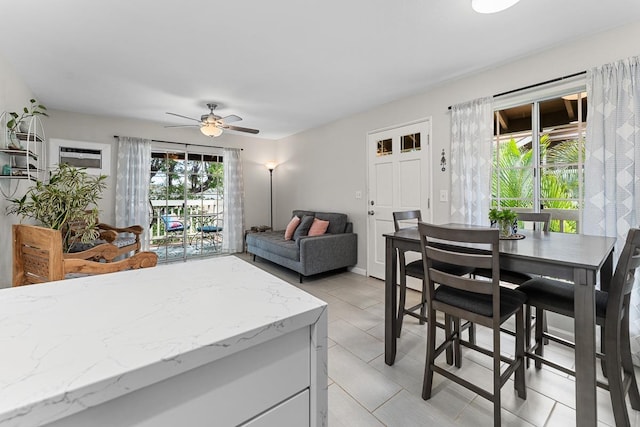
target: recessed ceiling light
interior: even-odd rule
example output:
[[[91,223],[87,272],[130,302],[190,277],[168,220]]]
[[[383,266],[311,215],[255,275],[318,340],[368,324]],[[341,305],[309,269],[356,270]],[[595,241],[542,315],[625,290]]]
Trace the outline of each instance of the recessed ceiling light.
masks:
[[[520,0],[472,0],[472,7],[476,12],[485,14],[494,13],[504,10],[516,4]]]

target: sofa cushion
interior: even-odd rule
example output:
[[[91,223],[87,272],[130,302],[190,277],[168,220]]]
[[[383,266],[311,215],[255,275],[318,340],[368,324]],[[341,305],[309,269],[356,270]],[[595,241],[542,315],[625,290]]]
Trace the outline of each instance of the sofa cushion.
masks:
[[[340,213],[335,213],[317,212],[315,216],[319,219],[329,221],[329,225],[326,233],[335,234],[344,233],[346,228],[347,220],[347,215]]]
[[[291,214],[297,216],[302,219],[305,215],[315,216],[315,212],[306,210],[293,210]]]
[[[294,215],[287,226],[285,230],[284,239],[287,240],[291,240],[293,236],[294,232],[300,223],[301,219],[298,216]]]
[[[314,219],[314,216],[310,215],[304,215],[302,218],[300,223],[294,232],[293,239],[296,240],[303,236],[307,236]]]
[[[317,236],[325,234],[329,225],[329,221],[319,220],[321,219],[315,218],[314,218],[313,222],[309,230],[308,235],[309,236]]]
[[[294,240],[284,241],[283,231],[273,231],[269,232],[251,233],[247,235],[247,246],[254,246],[268,252],[287,258],[297,261],[299,260],[299,248]]]

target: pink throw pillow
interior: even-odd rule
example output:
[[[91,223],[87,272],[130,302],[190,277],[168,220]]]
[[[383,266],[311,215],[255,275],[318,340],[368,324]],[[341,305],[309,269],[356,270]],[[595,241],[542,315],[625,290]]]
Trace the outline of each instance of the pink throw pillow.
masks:
[[[299,217],[294,215],[287,226],[285,230],[284,240],[291,240],[296,229],[301,221]]]
[[[314,220],[309,231],[308,236],[317,236],[325,234],[327,230],[329,225],[329,221],[321,220],[317,219],[319,218],[314,218]]]

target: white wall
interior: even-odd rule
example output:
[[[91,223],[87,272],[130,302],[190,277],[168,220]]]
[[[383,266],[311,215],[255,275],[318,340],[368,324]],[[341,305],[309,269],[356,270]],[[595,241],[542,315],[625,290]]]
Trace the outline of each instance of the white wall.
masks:
[[[0,56],[0,112],[5,111],[20,111],[24,106],[28,106],[33,94],[4,58]],[[11,281],[12,269],[12,249],[11,224],[18,221],[14,221],[15,217],[10,217],[6,215],[6,209],[8,204],[3,196],[0,199],[0,249],[0,287],[9,286]],[[26,187],[27,183],[24,181],[19,182],[14,181],[0,180],[0,186],[5,193],[14,189],[17,184],[16,198]],[[3,157],[0,160],[0,167],[9,161]]]
[[[274,221],[281,229],[285,226],[293,209],[313,209],[347,213],[353,222],[355,231],[358,235],[358,270],[366,270],[367,234],[366,195],[367,185],[366,136],[370,131],[427,117],[432,117],[433,140],[432,154],[433,186],[432,204],[435,223],[448,222],[450,204],[437,201],[440,190],[449,190],[450,182],[449,170],[441,173],[439,165],[442,148],[448,156],[450,152],[450,120],[448,107],[454,104],[503,92],[585,70],[591,67],[640,54],[640,22],[569,43],[471,76],[446,83],[418,95],[400,100],[284,139],[277,144],[277,159],[281,164],[273,175],[277,210]],[[355,200],[355,190],[363,190],[363,199]]]

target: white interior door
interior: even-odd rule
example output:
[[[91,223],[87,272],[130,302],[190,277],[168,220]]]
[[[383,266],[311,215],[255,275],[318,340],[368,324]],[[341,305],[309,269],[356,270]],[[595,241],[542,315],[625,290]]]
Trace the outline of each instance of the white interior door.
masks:
[[[432,216],[430,206],[431,191],[430,138],[431,124],[429,118],[422,121],[385,130],[369,133],[367,143],[368,167],[368,256],[367,265],[368,275],[384,280],[385,264],[385,240],[382,235],[394,231],[392,212],[406,210],[421,209],[423,221],[431,221]]]

